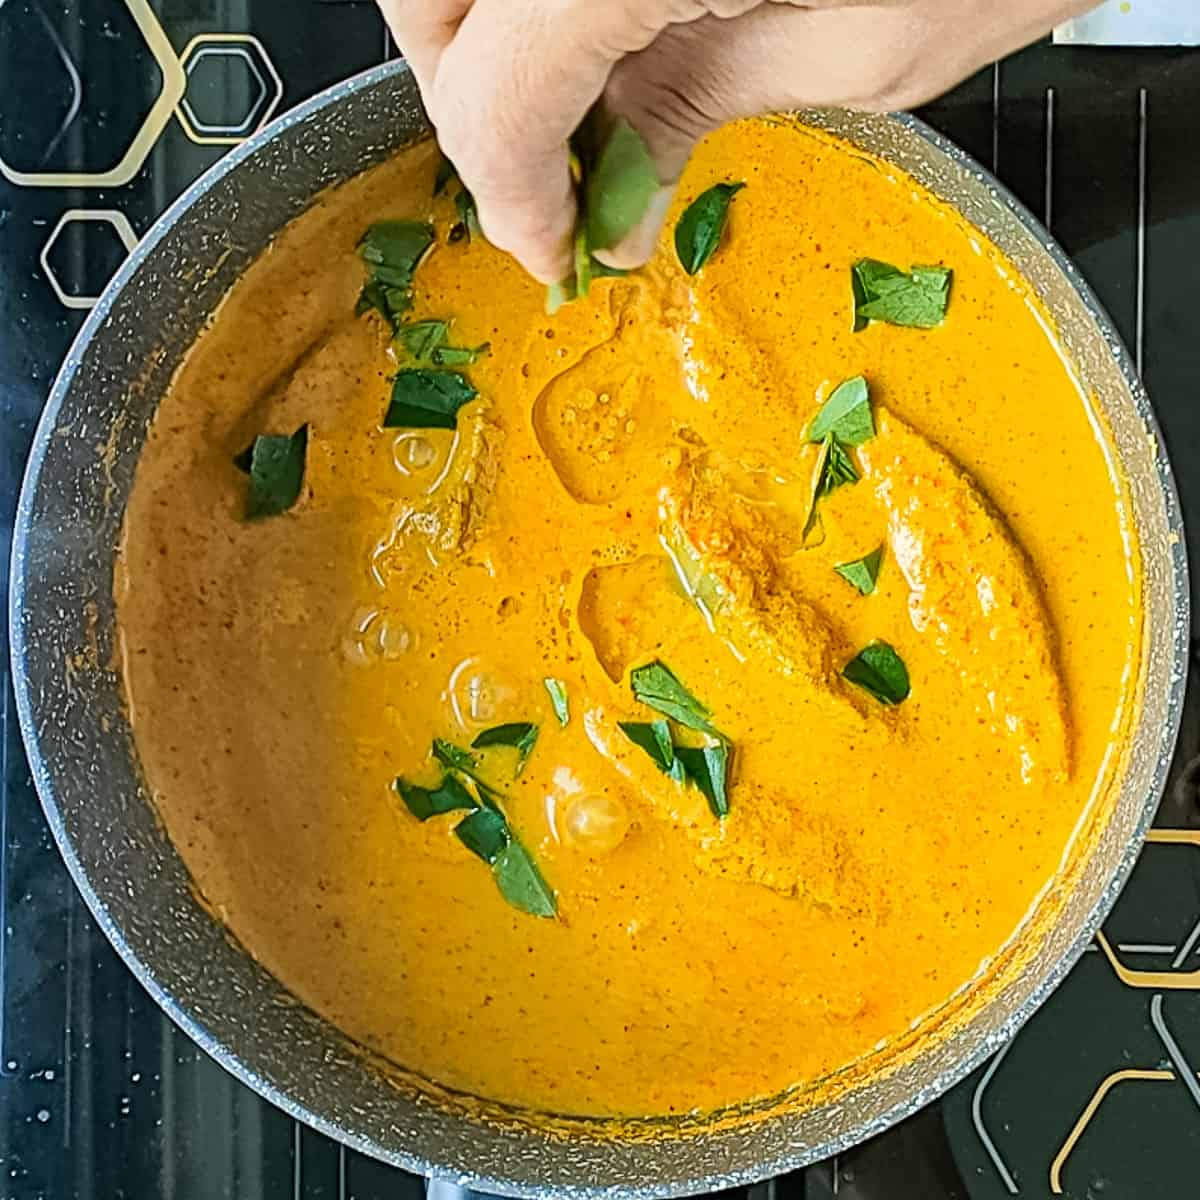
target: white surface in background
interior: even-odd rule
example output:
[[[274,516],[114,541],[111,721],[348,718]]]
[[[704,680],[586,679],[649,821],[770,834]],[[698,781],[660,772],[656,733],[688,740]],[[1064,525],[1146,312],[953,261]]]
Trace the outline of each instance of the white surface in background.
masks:
[[[1140,45],[1200,45],[1200,0],[1109,0],[1090,14],[1070,20],[1055,30],[1054,41],[1061,44]]]

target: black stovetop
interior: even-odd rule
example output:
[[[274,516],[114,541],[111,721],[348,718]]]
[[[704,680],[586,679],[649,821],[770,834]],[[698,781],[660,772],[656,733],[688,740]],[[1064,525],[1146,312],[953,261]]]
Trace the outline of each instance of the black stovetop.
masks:
[[[332,0],[0,0],[0,552],[5,563],[21,469],[51,380],[84,314],[129,247],[188,182],[275,112],[393,53],[373,3]],[[0,1200],[130,1197],[136,1200],[416,1198],[425,1183],[334,1144],[261,1101],[201,1053],[161,1014],[100,935],[65,873],[34,795],[18,735],[6,660],[0,670]],[[837,1160],[750,1190],[749,1200],[840,1197],[863,1200],[958,1200],[1063,1194],[1076,1200],[1182,1200],[1200,1188],[1200,990],[1170,986],[1200,967],[1200,816],[1194,761],[1200,749],[1200,692],[1189,697],[1176,769],[1157,824],[1191,834],[1154,836],[1106,929],[1123,971],[1094,949],[1008,1049],[937,1105]],[[1200,171],[1196,165],[1200,51],[1084,49],[1042,45],[982,73],[927,110],[927,118],[999,175],[1049,225],[1095,287],[1144,370],[1178,474],[1194,562],[1200,562],[1200,329],[1193,291],[1200,274]]]

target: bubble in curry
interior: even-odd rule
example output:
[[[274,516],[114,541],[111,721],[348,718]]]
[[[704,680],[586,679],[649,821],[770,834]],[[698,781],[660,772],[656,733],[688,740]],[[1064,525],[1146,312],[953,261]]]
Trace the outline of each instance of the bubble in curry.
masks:
[[[282,233],[231,293],[164,397],[137,472],[117,578],[128,703],[148,784],[199,889],[246,948],[297,995],[367,1048],[444,1086],[552,1113],[636,1116],[718,1108],[814,1081],[900,1038],[985,973],[1053,881],[1080,826],[1103,802],[1140,655],[1139,569],[1104,431],[1024,283],[979,233],[900,173],[794,122],[749,121],[713,134],[693,157],[655,260],[631,276],[610,276],[583,247],[550,316],[541,290],[479,236],[468,197],[426,144],[327,195]]]

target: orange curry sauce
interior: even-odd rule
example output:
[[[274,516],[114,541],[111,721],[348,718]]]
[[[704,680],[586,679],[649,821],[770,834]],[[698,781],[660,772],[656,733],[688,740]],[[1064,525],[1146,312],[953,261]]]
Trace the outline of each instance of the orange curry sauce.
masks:
[[[125,675],[138,748],[164,821],[206,899],[246,948],[295,993],[365,1046],[442,1084],[493,1099],[565,1114],[635,1115],[711,1109],[813,1081],[900,1035],[986,970],[1058,871],[1074,832],[1107,786],[1108,755],[1128,710],[1140,634],[1139,569],[1104,433],[1021,280],[978,233],[896,170],[794,123],[743,122],[708,138],[690,163],[657,257],[642,273],[595,283],[590,297],[547,317],[541,289],[483,241],[446,243],[455,208],[448,194],[431,201],[436,152],[428,143],[317,201],[243,276],[165,395],[136,476],[117,579]],[[413,318],[452,317],[454,344],[491,348],[467,373],[481,395],[459,413],[457,432],[381,429],[397,361],[380,317],[353,315],[364,272],[355,244],[373,220],[433,219],[439,242],[417,272]],[[507,905],[487,867],[453,835],[461,812],[418,823],[392,788],[396,776],[434,785],[433,737],[467,743],[483,726],[536,721],[539,741],[517,780],[513,750],[486,751],[480,771],[501,790],[511,822],[557,895],[558,919],[538,919]],[[673,783],[615,725],[656,716],[631,696],[629,668],[659,658],[706,704],[734,747],[727,820],[718,823],[698,789]],[[940,328],[851,327],[850,265],[861,257],[953,268],[952,301]],[[817,452],[805,428],[834,386],[861,373],[868,379],[877,435],[852,454],[862,478],[821,501],[819,526],[803,536]],[[246,481],[231,461],[257,433],[289,431],[310,423],[305,495],[287,514],[244,520]],[[743,180],[722,246],[695,280],[679,270],[670,235],[682,205],[719,180]],[[841,666],[872,639],[887,639],[908,664],[912,696],[889,708],[840,678]],[[832,569],[885,544],[876,593],[864,597]],[[543,678],[565,681],[571,721],[558,726]]]

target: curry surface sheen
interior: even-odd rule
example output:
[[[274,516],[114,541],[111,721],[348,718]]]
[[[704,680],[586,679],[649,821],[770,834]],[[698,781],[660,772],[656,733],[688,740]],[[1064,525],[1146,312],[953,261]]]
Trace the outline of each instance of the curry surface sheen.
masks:
[[[447,243],[452,199],[430,200],[436,153],[424,145],[326,197],[282,235],[232,292],[164,398],[136,476],[117,581],[128,697],[146,777],[198,888],[246,947],[289,988],[364,1045],[440,1083],[485,1097],[560,1113],[638,1115],[713,1108],[810,1082],[900,1036],[984,971],[1053,881],[1077,827],[1103,798],[1139,661],[1139,578],[1103,433],[1020,280],[976,232],[898,173],[800,126],[753,121],[728,128],[701,145],[681,185],[681,204],[719,180],[743,180],[721,248],[694,281],[679,271],[668,232],[651,267],[547,318],[541,290],[485,243]],[[365,272],[354,247],[367,225],[386,216],[435,220],[439,244],[417,272],[413,318],[453,317],[453,343],[492,347],[468,372],[481,397],[459,413],[457,432],[381,430],[395,364],[382,321],[353,313]],[[483,768],[558,898],[559,919],[536,919],[505,904],[487,868],[453,836],[456,814],[419,824],[392,790],[396,775],[432,785],[431,738],[467,742],[483,726],[526,720],[540,724],[539,743],[517,781],[510,750],[489,751]],[[628,669],[659,657],[706,703],[736,748],[727,821],[718,824],[696,788],[678,788],[614,724],[653,716],[631,698]],[[851,328],[849,266],[860,257],[954,268],[949,316],[938,329]],[[862,479],[829,495],[808,541],[801,536],[816,455],[804,428],[834,385],[861,372],[869,380],[878,434],[854,453]],[[257,433],[287,433],[311,423],[305,496],[284,516],[243,521],[246,481],[231,461]],[[912,677],[912,697],[890,709],[840,679],[841,665],[877,637],[897,647]],[[832,567],[886,545],[876,593],[862,597]],[[572,720],[560,729],[542,683],[548,675],[566,682]],[[668,548],[710,604],[709,618],[684,596]]]

